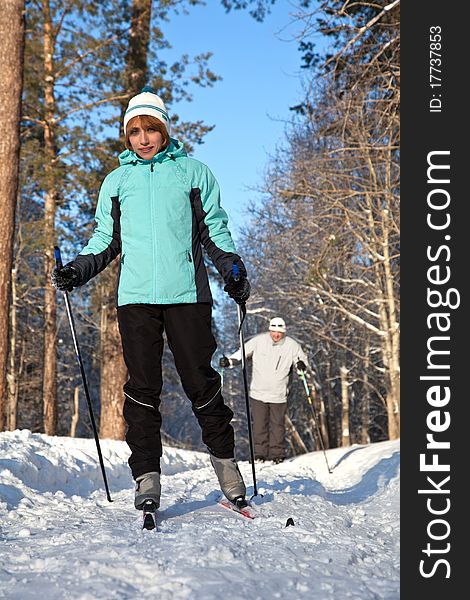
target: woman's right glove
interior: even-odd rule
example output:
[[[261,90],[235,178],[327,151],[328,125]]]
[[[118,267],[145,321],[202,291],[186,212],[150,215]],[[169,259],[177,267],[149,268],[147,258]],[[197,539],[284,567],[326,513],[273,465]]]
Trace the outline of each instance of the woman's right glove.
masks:
[[[236,280],[234,276],[231,272],[224,289],[227,293],[236,303],[240,305],[245,303],[248,299],[250,295],[250,285],[248,280],[244,274],[240,274]]]
[[[51,275],[51,282],[52,286],[61,291],[72,291],[73,287],[77,286],[79,279],[79,273],[74,267],[69,265],[66,265],[60,268],[56,267],[54,268]]]

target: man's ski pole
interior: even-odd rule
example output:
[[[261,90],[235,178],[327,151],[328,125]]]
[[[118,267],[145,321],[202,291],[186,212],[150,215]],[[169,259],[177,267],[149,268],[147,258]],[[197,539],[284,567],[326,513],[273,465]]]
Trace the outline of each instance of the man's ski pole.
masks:
[[[219,374],[221,378],[221,384],[223,390],[224,380],[224,368],[219,368]]]
[[[323,439],[316,414],[316,411],[312,400],[311,395],[308,384],[306,378],[305,371],[300,371],[299,374],[304,386],[306,393],[308,402],[312,411],[313,420],[317,431],[327,467],[330,474],[333,473],[329,466],[324,445]]]
[[[253,480],[253,486],[254,492],[252,497],[258,496],[256,477],[252,430],[250,404],[249,400],[248,385],[246,367],[246,362],[245,347],[243,331],[243,323],[246,313],[246,305],[241,306],[237,302],[237,308],[239,331],[239,336],[241,352],[241,362],[245,396],[248,431],[250,451]],[[233,263],[233,271],[234,279],[237,281],[240,277],[237,263]]]
[[[79,347],[78,341],[76,335],[75,326],[71,308],[70,300],[67,291],[64,291],[63,294],[71,331],[76,355],[81,375],[89,412],[91,422],[95,440],[105,488],[108,501],[112,502],[109,490],[102,454],[97,430],[90,397],[85,373]],[[59,246],[54,246],[54,256],[57,268],[63,268],[60,250]]]

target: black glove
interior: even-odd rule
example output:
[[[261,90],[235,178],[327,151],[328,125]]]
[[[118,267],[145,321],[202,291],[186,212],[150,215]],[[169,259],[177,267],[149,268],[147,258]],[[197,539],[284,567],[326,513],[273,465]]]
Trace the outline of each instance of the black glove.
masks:
[[[232,273],[231,273],[224,288],[228,295],[238,304],[244,304],[250,296],[250,285],[248,280],[245,275],[240,274],[238,279],[236,281],[235,279]]]
[[[55,267],[52,272],[51,276],[51,280],[52,286],[59,290],[64,291],[72,291],[73,287],[77,285],[79,278],[79,272],[72,266],[66,265],[61,268]]]
[[[297,370],[305,372],[306,371],[306,367],[305,363],[301,360],[298,360],[296,366]]]
[[[229,368],[231,363],[230,364],[230,360],[225,356],[223,356],[219,361],[219,366],[222,368]]]

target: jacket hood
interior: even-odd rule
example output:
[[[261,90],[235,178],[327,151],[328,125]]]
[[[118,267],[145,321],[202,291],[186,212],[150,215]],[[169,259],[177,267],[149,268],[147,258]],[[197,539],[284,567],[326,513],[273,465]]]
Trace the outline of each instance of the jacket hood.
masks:
[[[175,139],[171,138],[170,141],[170,145],[164,150],[156,154],[152,159],[148,160],[141,158],[133,151],[126,149],[119,156],[119,161],[120,165],[133,164],[149,164],[153,162],[162,162],[166,160],[179,158],[187,155],[183,145]]]

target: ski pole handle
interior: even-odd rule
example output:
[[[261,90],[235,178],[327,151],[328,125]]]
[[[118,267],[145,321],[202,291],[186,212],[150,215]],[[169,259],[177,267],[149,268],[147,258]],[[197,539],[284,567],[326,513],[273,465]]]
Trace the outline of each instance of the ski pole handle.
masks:
[[[234,262],[232,266],[232,270],[235,282],[236,280],[237,282],[240,278],[238,263]]]
[[[54,257],[57,269],[61,269],[63,265],[61,257],[61,252],[59,247],[58,246],[54,246]]]
[[[300,377],[303,383],[307,396],[307,400],[310,405],[312,405],[312,396],[311,391],[308,385],[307,378],[306,380],[305,372],[300,372]]]

